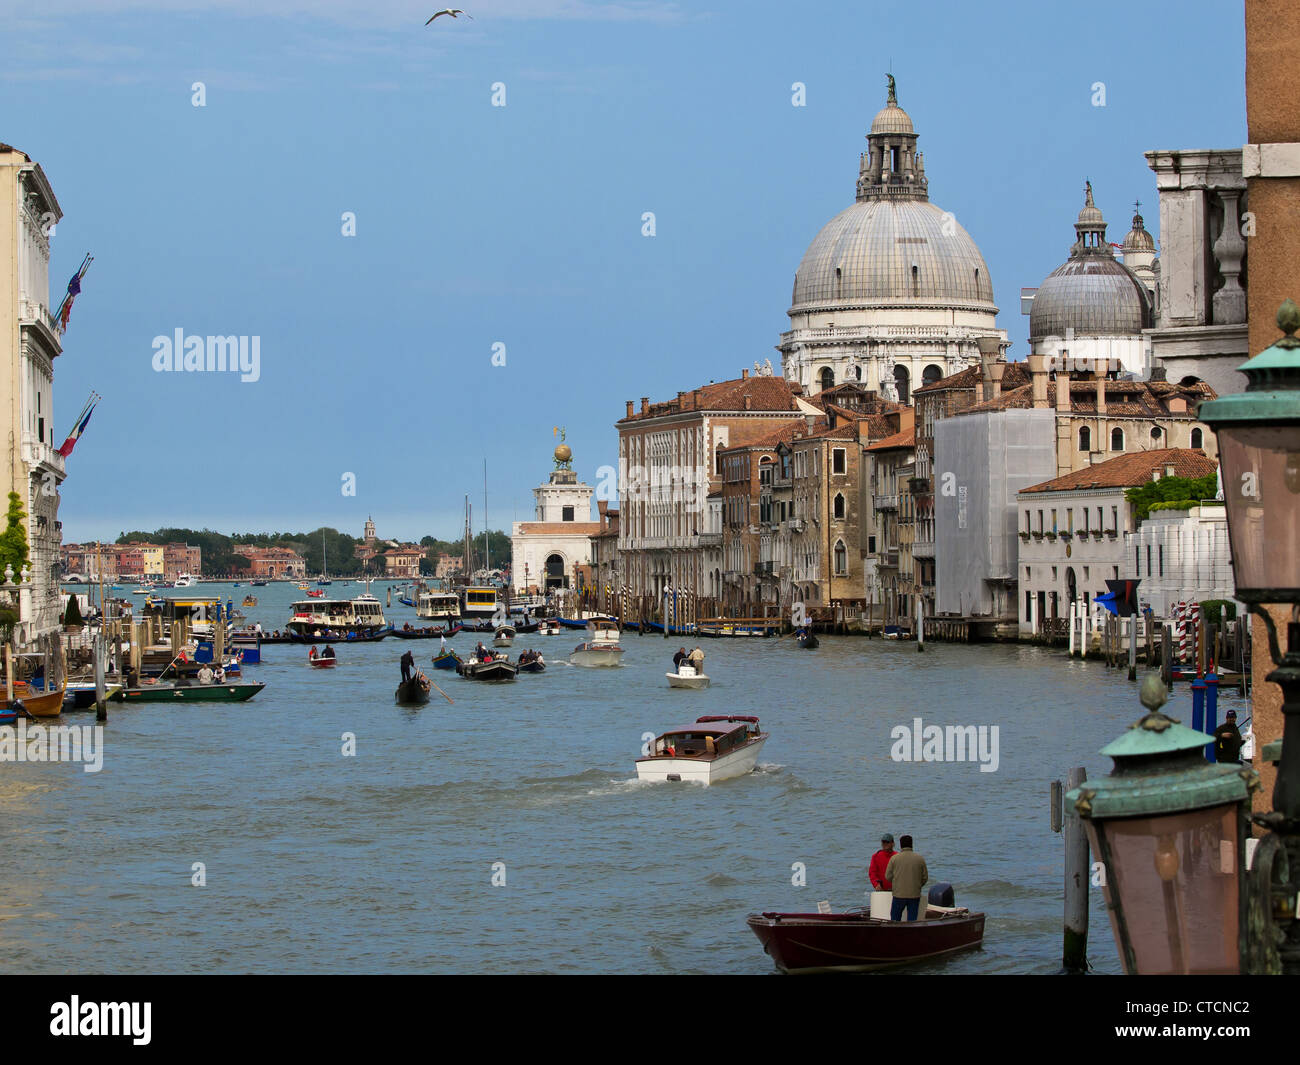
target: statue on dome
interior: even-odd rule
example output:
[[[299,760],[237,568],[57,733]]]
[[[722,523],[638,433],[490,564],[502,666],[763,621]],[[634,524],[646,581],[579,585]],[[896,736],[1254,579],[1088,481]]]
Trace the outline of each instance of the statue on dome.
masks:
[[[555,449],[553,454],[555,470],[572,470],[572,450],[565,442],[566,431],[564,427],[554,427],[553,436],[558,434],[561,442]]]
[[[888,91],[888,103],[897,104],[896,93],[896,84],[892,73],[887,73]]]

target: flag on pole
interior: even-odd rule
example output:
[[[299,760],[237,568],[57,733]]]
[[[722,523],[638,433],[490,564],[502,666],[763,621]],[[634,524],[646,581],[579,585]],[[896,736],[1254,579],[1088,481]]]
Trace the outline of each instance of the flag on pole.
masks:
[[[85,257],[78,271],[70,280],[68,284],[67,292],[56,316],[59,323],[59,333],[65,332],[69,321],[73,303],[76,297],[81,291],[81,281],[93,260],[93,256],[88,253]]]
[[[84,406],[72,431],[59,449],[59,454],[66,458],[71,454],[80,436],[86,427],[100,398],[96,393],[92,392],[90,397]]]

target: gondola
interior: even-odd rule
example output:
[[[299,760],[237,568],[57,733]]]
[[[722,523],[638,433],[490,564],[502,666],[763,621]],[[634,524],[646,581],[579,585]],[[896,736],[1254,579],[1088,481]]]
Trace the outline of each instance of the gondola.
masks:
[[[402,639],[430,639],[455,636],[461,630],[462,626],[458,625],[449,630],[441,628],[432,628],[404,630],[400,629],[393,629],[390,635]]]
[[[816,649],[819,645],[819,638],[810,630],[801,630],[796,637],[799,647],[806,649]]]
[[[417,672],[414,676],[400,683],[395,693],[395,699],[398,704],[407,705],[419,705],[428,702],[431,685],[429,680],[421,673]]]
[[[361,635],[345,635],[330,637],[289,633],[287,641],[263,637],[263,642],[322,643],[347,643],[376,642],[383,639],[392,634],[392,628],[384,628],[375,633]]]

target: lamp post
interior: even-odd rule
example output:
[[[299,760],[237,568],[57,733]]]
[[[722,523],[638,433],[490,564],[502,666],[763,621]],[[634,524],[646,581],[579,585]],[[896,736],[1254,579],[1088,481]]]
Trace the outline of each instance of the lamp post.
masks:
[[[1070,791],[1066,797],[1085,824],[1093,850],[1104,864],[1107,911],[1126,974],[1234,973],[1253,968],[1252,941],[1246,930],[1252,925],[1242,871],[1250,795],[1259,782],[1254,771],[1237,765],[1206,763],[1203,750],[1209,737],[1159,712],[1166,699],[1165,685],[1157,674],[1147,674],[1139,696],[1148,713],[1127,732],[1101,750],[1115,761],[1111,774]]]
[[[1284,724],[1281,758],[1273,796],[1273,811],[1251,819],[1269,830],[1259,843],[1252,873],[1252,887],[1258,896],[1271,902],[1271,927],[1266,914],[1259,932],[1262,970],[1300,973],[1300,924],[1296,919],[1296,899],[1300,884],[1300,535],[1300,340],[1293,335],[1300,327],[1300,308],[1289,298],[1280,307],[1276,320],[1285,335],[1240,368],[1249,381],[1245,392],[1202,403],[1197,416],[1215,430],[1217,436],[1237,598],[1264,621],[1274,670],[1264,678],[1282,688]],[[1285,654],[1281,649],[1276,626],[1266,604],[1291,604],[1291,620],[1287,625]]]

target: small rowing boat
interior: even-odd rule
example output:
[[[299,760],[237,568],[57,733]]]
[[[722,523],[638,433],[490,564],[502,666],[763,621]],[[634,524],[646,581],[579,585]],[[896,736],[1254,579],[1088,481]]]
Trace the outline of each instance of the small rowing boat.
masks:
[[[462,664],[462,659],[453,651],[448,650],[433,656],[432,663],[434,668],[443,670],[456,669]]]

